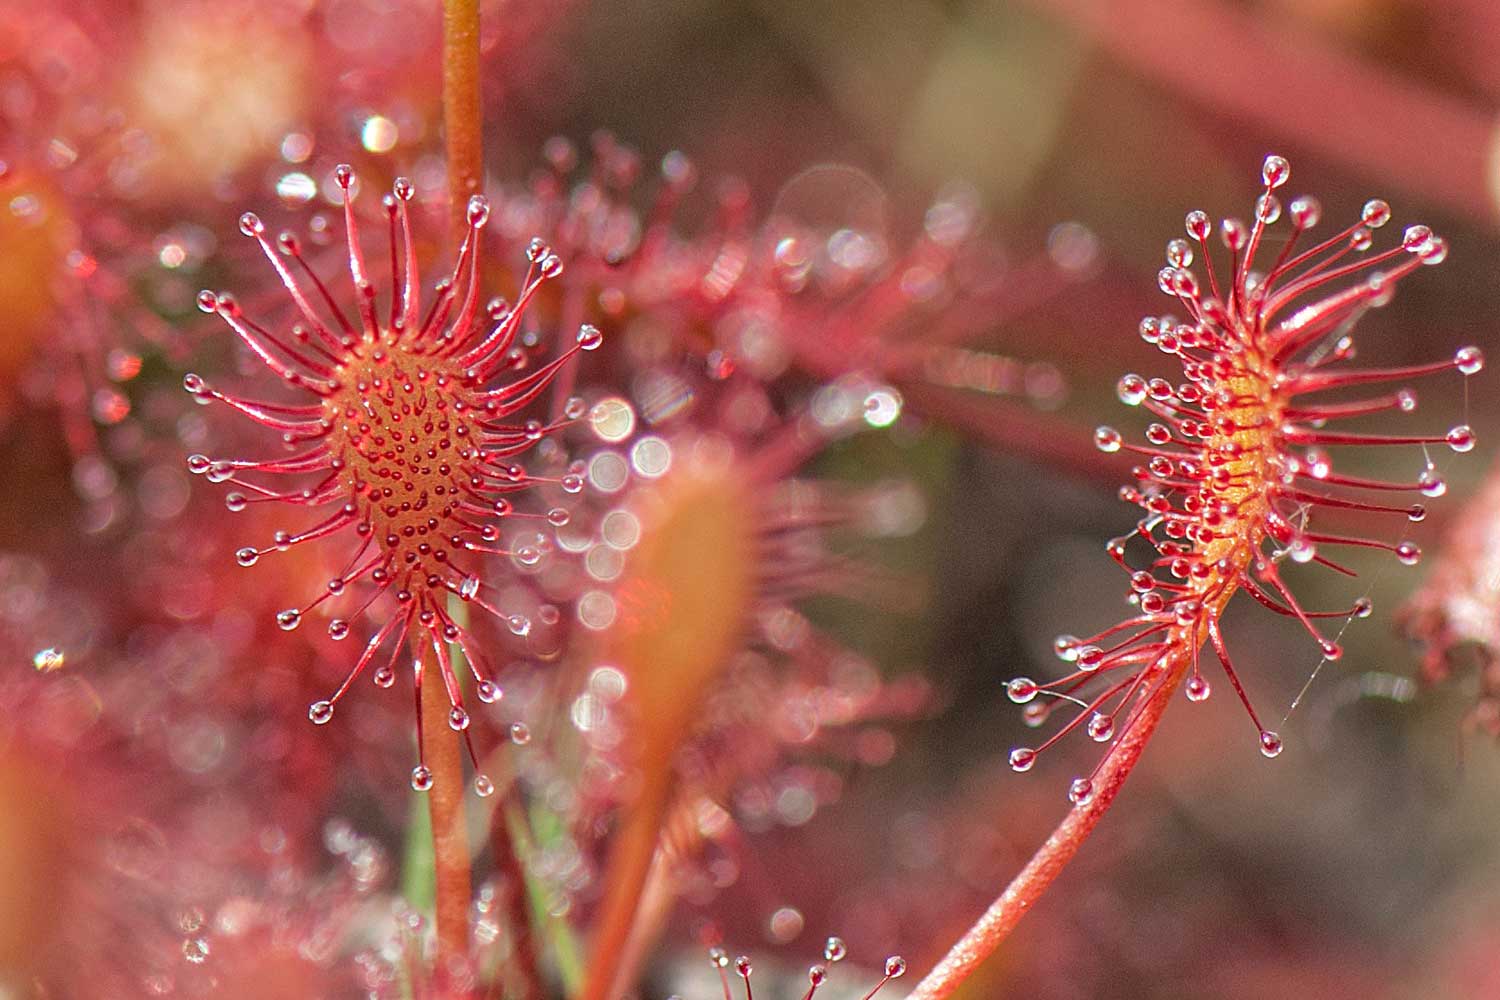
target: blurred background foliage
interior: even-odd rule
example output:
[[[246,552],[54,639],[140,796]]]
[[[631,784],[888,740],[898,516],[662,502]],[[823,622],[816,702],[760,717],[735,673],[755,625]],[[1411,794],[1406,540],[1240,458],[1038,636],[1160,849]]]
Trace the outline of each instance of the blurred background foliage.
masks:
[[[1247,215],[1261,157],[1274,150],[1294,165],[1288,193],[1316,193],[1332,228],[1371,196],[1390,199],[1399,224],[1424,221],[1451,241],[1449,261],[1404,283],[1392,304],[1361,322],[1361,359],[1383,365],[1423,362],[1473,342],[1498,357],[1500,14],[1486,0],[1122,0],[622,0],[590,4],[509,0],[486,7],[489,175],[507,183],[533,170],[545,139],[608,128],[653,163],[674,148],[690,153],[704,181],[684,211],[685,226],[708,225],[713,177],[743,177],[757,206],[828,215],[904,244],[936,192],[956,180],[976,187],[989,230],[1019,259],[1041,250],[1058,222],[1086,225],[1101,249],[1090,277],[984,336],[982,346],[1061,370],[1067,392],[1048,407],[1044,446],[1070,455],[1100,421],[1138,432],[1114,398],[1119,374],[1170,375],[1170,363],[1135,336],[1140,316],[1163,309],[1154,274],[1187,209]],[[1377,611],[1347,629],[1343,659],[1322,668],[1283,727],[1288,752],[1264,761],[1241,709],[1228,694],[1173,710],[1114,814],[968,994],[973,997],[1500,997],[1500,748],[1459,728],[1473,701],[1473,677],[1436,689],[1413,684],[1419,657],[1393,627],[1394,611],[1429,570],[1444,530],[1492,464],[1500,399],[1488,373],[1467,389],[1444,379],[1424,387],[1416,422],[1435,431],[1467,417],[1481,437],[1471,456],[1435,455],[1451,487],[1413,534],[1429,555],[1416,570],[1357,556],[1360,582],[1311,571],[1293,583],[1307,606],[1337,607],[1368,591]],[[937,691],[931,717],[894,729],[897,752],[884,768],[845,768],[839,796],[808,822],[757,830],[734,885],[681,906],[646,995],[715,996],[697,941],[707,923],[795,983],[827,932],[842,933],[863,965],[896,951],[923,970],[988,902],[1064,812],[1066,779],[1092,765],[1094,748],[1074,740],[1025,776],[1010,773],[1003,756],[1029,732],[1001,689],[1006,678],[1053,671],[1052,636],[1103,628],[1120,616],[1124,585],[1102,547],[1136,520],[1114,493],[1129,463],[1100,455],[1092,467],[1025,456],[909,415],[890,433],[843,440],[817,459],[815,472],[837,482],[907,477],[922,489],[928,518],[918,534],[880,543],[879,561],[914,580],[915,612],[815,604],[814,617],[888,672],[922,670]],[[58,585],[49,616],[68,618],[68,590],[134,547],[171,544],[124,527],[82,531],[93,519],[54,416],[15,408],[0,443],[0,549],[42,562]],[[393,170],[435,147],[436,63],[421,57],[427,15],[398,0],[300,0],[267,8],[267,22],[299,38],[309,25],[384,24],[380,43],[343,51],[312,33],[313,58],[382,58],[409,31],[409,50],[365,107],[410,125],[388,158]],[[262,139],[245,170],[204,183],[222,145],[164,178],[156,229],[200,227],[221,241],[192,280],[212,284],[245,265],[231,222],[287,169]],[[1227,625],[1258,708],[1280,721],[1319,663],[1296,624],[1240,606]],[[153,312],[184,329],[186,344],[150,351],[129,396],[159,428],[182,428],[169,405],[187,358],[224,353],[221,330],[201,327],[181,289],[148,273]],[[120,45],[163,44],[146,23],[171,5],[119,4]],[[1358,461],[1357,472],[1409,480],[1421,456],[1404,449]],[[346,790],[341,805],[392,846],[401,836],[363,794]],[[93,598],[100,633],[130,635],[145,611]],[[320,133],[320,154],[359,142],[357,114]],[[298,52],[239,45],[226,60],[235,66]],[[17,634],[36,634],[38,613],[28,604],[9,613]],[[305,107],[267,125],[276,136],[316,114]],[[275,644],[232,654],[279,661]],[[821,164],[852,166],[829,185]],[[69,655],[89,662],[82,638]]]

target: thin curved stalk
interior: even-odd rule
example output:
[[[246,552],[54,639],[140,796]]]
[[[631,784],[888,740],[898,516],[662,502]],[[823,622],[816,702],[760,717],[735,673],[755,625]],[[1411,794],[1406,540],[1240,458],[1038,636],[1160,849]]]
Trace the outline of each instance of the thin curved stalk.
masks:
[[[1185,675],[1191,658],[1181,655],[1140,708],[1138,716],[1095,776],[1095,794],[1086,804],[1075,806],[999,897],[912,992],[907,1000],[943,1000],[953,995],[960,985],[995,951],[1034,906],[1081,847],[1108,810],[1124,782],[1140,758],[1170,700]]]

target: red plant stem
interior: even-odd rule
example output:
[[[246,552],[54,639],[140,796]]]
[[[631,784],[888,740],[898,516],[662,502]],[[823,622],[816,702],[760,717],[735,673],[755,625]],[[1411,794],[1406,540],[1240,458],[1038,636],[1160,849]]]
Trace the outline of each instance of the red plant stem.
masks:
[[[1314,41],[1309,33],[1281,30],[1274,21],[1215,0],[1185,4],[1175,0],[1026,0],[1035,9],[1066,22],[1128,68],[1216,110],[1254,122],[1285,139],[1443,205],[1467,218],[1494,201],[1486,183],[1494,114]],[[1212,60],[1211,71],[1198,59],[1182,57],[1184,53],[1199,53]]]
[[[613,992],[623,996],[640,977],[641,972],[669,917],[676,901],[669,862],[660,842],[653,858],[629,935],[623,947],[614,981]]]
[[[645,889],[664,817],[670,804],[673,782],[672,773],[663,766],[646,771],[645,784],[612,846],[606,866],[607,885],[596,921],[599,931],[594,942],[588,977],[578,1000],[610,1000],[619,973],[623,955],[635,924],[642,894]]]
[[[505,904],[511,938],[512,954],[506,970],[512,974],[516,1000],[542,1000],[544,993],[540,977],[535,936],[532,932],[526,877],[503,813],[505,806],[503,802],[494,814],[490,835],[497,868],[506,883]],[[510,782],[506,794],[515,786]]]
[[[1096,793],[1088,803],[1074,807],[1003,893],[916,987],[907,1000],[943,1000],[953,995],[962,983],[998,948],[1071,860],[1106,813],[1155,730],[1168,703],[1186,673],[1192,657],[1184,654],[1176,657],[1167,676],[1148,697],[1135,720],[1094,778]]]
[[[443,115],[449,196],[455,243],[467,233],[466,209],[469,196],[482,192],[483,172],[482,118],[481,114],[479,0],[443,0]]]
[[[433,840],[438,982],[442,983],[451,960],[468,958],[469,946],[469,909],[472,897],[470,858],[464,818],[465,777],[460,735],[447,724],[451,707],[432,644],[413,640],[413,652],[424,663],[421,708],[427,766],[432,770],[433,786],[427,791]],[[469,195],[478,192],[483,171],[479,79],[479,0],[443,0],[443,101],[449,192],[455,242],[467,233],[466,207]]]
[[[465,775],[460,737],[448,724],[451,706],[440,676],[436,653],[424,635],[423,640],[413,639],[413,654],[421,658],[423,667],[421,708],[426,764],[432,772],[433,784],[427,793],[433,840],[437,950],[436,966],[440,983],[452,958],[466,959],[469,949],[469,909],[472,895],[469,851],[464,819]]]

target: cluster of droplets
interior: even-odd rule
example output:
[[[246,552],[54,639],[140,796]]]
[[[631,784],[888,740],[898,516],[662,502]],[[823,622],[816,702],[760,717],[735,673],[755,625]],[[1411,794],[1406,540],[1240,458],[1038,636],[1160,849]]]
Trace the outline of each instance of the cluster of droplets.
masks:
[[[473,674],[476,697],[488,705],[502,696],[476,640],[454,609],[454,603],[478,605],[518,638],[530,636],[534,621],[526,614],[503,611],[477,560],[500,554],[523,570],[536,567],[553,545],[548,534],[521,534],[505,545],[501,525],[533,522],[555,530],[571,520],[566,506],[535,513],[518,508],[513,496],[544,483],[572,495],[583,489],[582,470],[571,465],[562,476],[541,476],[514,461],[521,453],[585,416],[583,400],[568,398],[553,421],[515,417],[541,395],[578,352],[598,349],[603,337],[594,325],[581,324],[573,346],[535,368],[518,340],[527,305],[545,283],[563,273],[561,258],[538,238],[527,247],[528,268],[515,304],[498,298],[479,308],[479,237],[491,213],[486,198],[473,196],[466,209],[467,232],[451,275],[440,281],[424,317],[420,310],[416,255],[407,206],[416,190],[402,177],[381,201],[389,231],[391,288],[388,311],[382,312],[360,241],[354,208],[355,178],[345,165],[334,172],[342,198],[357,317],[353,323],[306,260],[296,236],[282,232],[273,243],[253,212],[240,217],[241,232],[256,242],[290,295],[298,318],[287,337],[253,320],[229,294],[203,291],[198,306],[222,319],[251,351],[283,381],[314,396],[311,406],[264,403],[221,392],[193,373],[183,386],[200,403],[219,401],[280,434],[292,457],[260,461],[188,458],[189,471],[236,488],[225,496],[231,512],[262,502],[333,509],[331,514],[302,532],[276,531],[270,546],[239,548],[234,557],[241,566],[254,566],[264,555],[348,530],[358,542],[345,567],[312,603],[276,613],[280,629],[296,630],[310,610],[367,582],[374,589],[358,607],[362,613],[384,594],[394,599],[397,611],[378,629],[336,693],[309,706],[309,719],[318,726],[330,722],[338,701],[367,667],[380,688],[393,686],[401,650],[410,640],[412,674],[419,693],[427,663],[435,665],[450,700],[449,727],[462,734],[476,764],[457,668]],[[311,486],[276,491],[244,476],[317,476]],[[435,780],[423,758],[411,773],[412,787],[426,791]],[[352,632],[349,617],[334,617],[328,635],[340,641]],[[481,773],[474,782],[478,795],[492,794],[494,784]],[[538,611],[545,625],[558,619],[557,608],[543,603]],[[517,723],[511,742],[526,743],[530,733]],[[394,649],[381,665],[373,661],[387,643]],[[505,372],[523,372],[507,382],[497,380]]]
[[[1255,726],[1262,754],[1274,758],[1283,750],[1282,738],[1262,725],[1233,667],[1218,625],[1231,595],[1242,590],[1273,611],[1298,619],[1315,640],[1325,661],[1340,658],[1341,647],[1318,632],[1313,618],[1366,618],[1372,609],[1366,597],[1340,612],[1306,612],[1279,576],[1281,562],[1316,563],[1353,576],[1327,553],[1338,546],[1384,549],[1406,566],[1419,562],[1417,545],[1313,531],[1309,514],[1318,507],[1394,514],[1416,523],[1427,516],[1424,504],[1380,504],[1364,497],[1402,491],[1441,497],[1447,487],[1429,458],[1415,482],[1386,482],[1336,472],[1328,447],[1445,444],[1459,454],[1474,449],[1475,434],[1463,423],[1440,435],[1384,436],[1331,430],[1336,421],[1389,411],[1412,413],[1417,395],[1406,386],[1369,398],[1330,402],[1316,398],[1322,392],[1455,371],[1468,378],[1483,370],[1484,358],[1478,347],[1461,347],[1450,360],[1383,370],[1343,367],[1356,356],[1351,327],[1365,311],[1388,304],[1400,278],[1447,258],[1447,243],[1424,225],[1408,226],[1398,247],[1367,254],[1392,212],[1384,201],[1368,201],[1355,224],[1299,253],[1298,241],[1321,220],[1321,208],[1312,197],[1297,197],[1287,207],[1293,230],[1268,269],[1258,269],[1256,260],[1265,232],[1284,215],[1276,192],[1291,172],[1283,157],[1266,158],[1252,224],[1226,218],[1217,229],[1229,261],[1227,274],[1216,272],[1209,248],[1216,227],[1206,213],[1194,210],[1184,220],[1187,236],[1169,241],[1158,285],[1186,311],[1186,318],[1152,315],[1139,324],[1142,339],[1181,361],[1184,382],[1126,374],[1116,388],[1121,402],[1153,413],[1143,445],[1128,444],[1119,430],[1100,426],[1093,439],[1100,451],[1142,456],[1120,497],[1146,511],[1133,533],[1108,542],[1107,552],[1129,575],[1134,616],[1090,638],[1060,636],[1054,650],[1072,672],[1042,684],[1024,676],[1009,681],[1006,694],[1024,709],[1027,723],[1039,727],[1060,704],[1079,710],[1069,723],[1041,746],[1014,748],[1009,762],[1016,771],[1030,770],[1042,752],[1076,727],[1109,748],[1092,774],[1072,780],[1068,795],[1076,805],[1093,799],[1096,776],[1155,690],[1181,681],[1189,701],[1204,702],[1212,689],[1199,670],[1199,647],[1209,642]],[[1132,565],[1125,552],[1133,539],[1151,546],[1150,566]],[[1190,268],[1197,258],[1205,266],[1202,280]]]
[[[543,148],[546,166],[527,187],[508,196],[499,213],[503,230],[512,237],[531,231],[548,232],[571,257],[569,288],[611,316],[651,315],[644,338],[670,336],[716,379],[743,368],[761,380],[773,380],[791,366],[821,380],[834,380],[855,370],[878,382],[921,382],[932,388],[1019,398],[1044,409],[1054,408],[1066,394],[1063,376],[1051,362],[1006,356],[972,346],[971,342],[1056,295],[1090,271],[1098,258],[1098,239],[1077,223],[1060,224],[1050,235],[1046,252],[1010,264],[981,233],[978,197],[966,187],[947,190],[927,208],[921,229],[905,249],[894,251],[871,221],[868,203],[879,187],[859,170],[833,164],[812,168],[787,183],[768,218],[756,223],[745,183],[726,177],[714,185],[714,208],[700,233],[683,228],[678,210],[700,179],[692,160],[675,150],[662,158],[655,180],[645,182],[640,155],[607,133],[596,133],[586,158],[566,139],[554,138]],[[945,407],[940,416],[983,427],[990,408]],[[810,208],[817,224],[798,221]],[[828,221],[830,210],[844,223]]]
[[[724,1000],[734,1000],[731,990],[730,970],[743,982],[745,1000],[754,1000],[751,982],[753,971],[753,961],[745,954],[732,959],[723,947],[715,946],[708,950],[708,961],[720,978]],[[807,971],[808,987],[801,1000],[811,1000],[830,978],[830,966],[842,962],[849,952],[841,937],[831,936],[824,943],[823,962],[810,966]],[[886,958],[883,967],[883,977],[861,999],[871,1000],[890,982],[903,976],[907,969],[907,962],[899,954]],[[668,1000],[682,1000],[676,995]]]

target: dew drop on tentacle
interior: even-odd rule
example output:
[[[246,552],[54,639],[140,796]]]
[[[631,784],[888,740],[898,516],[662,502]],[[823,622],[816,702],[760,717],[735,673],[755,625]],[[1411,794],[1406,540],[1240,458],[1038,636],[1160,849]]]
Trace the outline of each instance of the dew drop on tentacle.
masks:
[[[831,936],[826,939],[823,955],[826,961],[837,963],[842,961],[847,955],[847,948],[843,939],[837,936]]]
[[[1235,218],[1226,218],[1220,222],[1220,233],[1221,241],[1227,249],[1237,253],[1245,247],[1249,239],[1249,232],[1244,222]]]
[[[1262,178],[1266,187],[1270,189],[1278,188],[1286,183],[1290,175],[1290,167],[1288,161],[1280,155],[1272,154],[1267,156],[1263,162],[1262,171]]]
[[[1403,248],[1410,252],[1421,253],[1429,247],[1433,238],[1433,234],[1430,228],[1424,225],[1414,225],[1408,227],[1403,234],[1402,242]]]
[[[471,196],[468,202],[466,215],[469,225],[476,228],[486,225],[490,212],[489,200],[483,195],[476,194]]]
[[[1147,395],[1147,383],[1141,376],[1134,374],[1127,374],[1120,379],[1117,385],[1117,397],[1128,406],[1136,406],[1143,402]]]
[[[1111,716],[1096,712],[1090,719],[1087,725],[1087,734],[1096,742],[1108,742],[1114,736],[1114,721]]]
[[[1094,793],[1094,786],[1091,779],[1080,777],[1072,780],[1068,789],[1068,800],[1075,805],[1086,805],[1091,801]]]
[[[1185,697],[1190,701],[1198,703],[1204,702],[1210,697],[1211,691],[1210,682],[1200,676],[1192,676],[1185,682]]]
[[[1024,704],[1035,698],[1039,691],[1039,687],[1036,682],[1029,678],[1019,677],[1013,679],[1007,683],[1006,688],[1007,694],[1011,701],[1017,704]]]
[[[1188,234],[1201,243],[1206,241],[1212,231],[1212,221],[1206,213],[1200,210],[1195,210],[1188,213],[1185,218],[1185,228]]]
[[[413,768],[410,781],[413,790],[426,792],[433,787],[433,776],[431,770],[425,765],[419,765]]]
[[[1475,346],[1467,346],[1458,350],[1455,355],[1455,365],[1463,375],[1475,375],[1484,368],[1484,356],[1482,350]]]
[[[1038,754],[1030,748],[1014,748],[1010,753],[1008,758],[1010,767],[1017,772],[1024,772],[1030,770],[1035,764]]]
[[[1315,198],[1308,196],[1301,196],[1294,199],[1290,204],[1288,210],[1293,225],[1299,230],[1305,230],[1313,228],[1321,219],[1321,205]]]
[[[1263,755],[1268,758],[1275,758],[1282,752],[1283,742],[1277,733],[1263,730],[1260,735],[1259,740],[1260,748]]]
[[[314,724],[321,725],[327,724],[332,718],[334,709],[332,703],[326,700],[322,700],[312,704],[309,709],[309,718]]]
[[[1053,651],[1058,658],[1066,662],[1071,662],[1077,659],[1077,651],[1080,641],[1077,637],[1070,634],[1064,634],[1056,637],[1053,642]]]
[[[1255,204],[1256,217],[1258,221],[1266,225],[1272,225],[1281,218],[1282,209],[1279,199],[1268,193],[1259,197]]]

